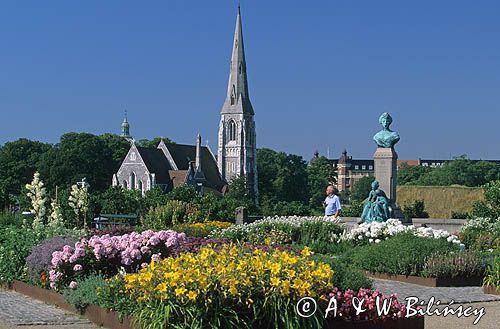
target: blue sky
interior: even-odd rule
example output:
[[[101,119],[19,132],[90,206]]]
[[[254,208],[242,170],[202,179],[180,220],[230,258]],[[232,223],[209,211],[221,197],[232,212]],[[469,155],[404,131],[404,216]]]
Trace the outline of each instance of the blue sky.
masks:
[[[397,147],[400,158],[445,158],[466,153],[472,158],[500,158],[500,0],[381,1],[276,1],[242,1],[243,27],[251,98],[256,114],[258,146],[299,154],[309,159],[315,150],[337,156],[345,148],[356,158],[371,157],[376,147],[371,137],[379,130],[377,119],[386,110],[394,117],[393,128],[403,136]],[[237,1],[168,0],[164,1],[0,1],[0,143],[23,137],[55,143],[63,132],[82,131],[96,133],[119,132],[124,110],[128,110],[132,134],[136,139],[165,136],[181,143],[194,143],[196,134],[201,133],[215,152],[220,108],[225,97]]]

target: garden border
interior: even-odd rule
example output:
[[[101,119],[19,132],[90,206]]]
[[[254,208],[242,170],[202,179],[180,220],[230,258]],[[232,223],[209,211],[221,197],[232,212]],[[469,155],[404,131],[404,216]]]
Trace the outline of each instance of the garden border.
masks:
[[[135,325],[130,317],[126,316],[121,316],[116,312],[104,309],[95,305],[88,305],[83,312],[78,310],[67,302],[62,295],[54,291],[35,286],[15,279],[8,287],[10,289],[48,304],[52,304],[65,310],[79,314],[85,317],[91,322],[99,326],[110,329],[140,329],[139,325]],[[409,318],[402,318],[394,320],[368,321],[330,321],[323,327],[326,329],[395,329],[401,328],[410,329],[424,329],[424,317],[413,317]]]
[[[483,292],[486,294],[496,295],[500,295],[500,287],[497,287],[486,285],[484,286],[483,287]]]
[[[367,277],[378,279],[388,280],[414,284],[423,286],[434,287],[455,287],[478,286],[482,285],[482,277],[472,277],[464,278],[460,277],[450,278],[431,278],[414,276],[398,275],[392,275],[383,273],[366,271]]]
[[[65,301],[64,296],[52,290],[46,289],[31,285],[22,281],[14,280],[9,286],[10,289],[22,294],[44,302],[48,304],[52,304],[65,310],[79,314],[85,317],[94,324],[110,329],[138,329],[141,327],[134,325],[131,318],[127,316],[121,316],[116,312],[104,309],[95,305],[88,305],[83,312],[77,309]]]

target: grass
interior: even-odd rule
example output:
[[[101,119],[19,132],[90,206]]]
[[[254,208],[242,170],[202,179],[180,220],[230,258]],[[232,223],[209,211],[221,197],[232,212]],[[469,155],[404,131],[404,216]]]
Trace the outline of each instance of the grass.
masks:
[[[424,200],[425,206],[425,211],[429,213],[429,218],[451,218],[452,212],[459,213],[467,213],[471,211],[474,201],[483,200],[484,194],[482,188],[476,188],[457,186],[397,186],[397,202],[399,207],[403,207],[412,204],[416,200]]]

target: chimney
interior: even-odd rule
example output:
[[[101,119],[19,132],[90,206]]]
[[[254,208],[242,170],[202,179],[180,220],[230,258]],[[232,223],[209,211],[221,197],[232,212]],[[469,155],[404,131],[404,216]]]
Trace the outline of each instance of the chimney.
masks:
[[[201,136],[199,133],[196,140],[196,156],[195,169],[197,170],[201,170]]]

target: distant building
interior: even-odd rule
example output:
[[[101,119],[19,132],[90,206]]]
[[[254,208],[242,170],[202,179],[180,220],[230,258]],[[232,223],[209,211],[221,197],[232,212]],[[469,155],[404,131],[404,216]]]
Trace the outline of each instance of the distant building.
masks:
[[[357,181],[366,176],[374,176],[374,159],[354,159],[344,150],[340,158],[336,159],[329,159],[330,162],[337,171],[337,187],[339,191],[350,190],[353,188]],[[452,160],[434,159],[419,159],[415,160],[398,160],[397,163],[399,169],[403,163],[412,166],[419,166],[435,168],[443,166],[445,162],[453,161]],[[482,160],[490,162],[500,163],[500,160]],[[318,158],[319,154],[316,150],[314,156]],[[471,160],[474,161],[482,161],[480,160]]]
[[[332,165],[337,171],[337,189],[340,191],[351,190],[358,180],[366,176],[374,175],[374,163],[373,159],[371,160],[354,159],[348,155],[347,150],[344,150],[340,158],[338,159],[329,159]]]
[[[121,187],[127,189],[134,189],[142,191],[143,193],[155,187],[158,187],[166,192],[171,190],[183,184],[193,185],[197,190],[209,190],[224,193],[227,186],[226,182],[222,179],[219,173],[216,160],[209,148],[201,146],[201,137],[198,135],[195,146],[170,143],[166,143],[162,140],[156,148],[148,148],[136,146],[133,142],[117,173],[113,175],[112,185]]]

